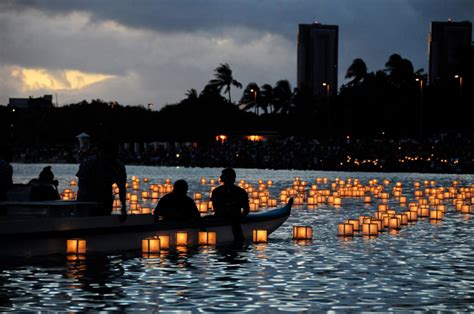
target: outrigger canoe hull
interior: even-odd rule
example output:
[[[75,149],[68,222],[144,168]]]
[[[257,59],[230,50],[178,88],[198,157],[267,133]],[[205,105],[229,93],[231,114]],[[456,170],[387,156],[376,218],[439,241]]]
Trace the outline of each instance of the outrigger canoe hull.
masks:
[[[194,245],[198,244],[198,231],[215,231],[217,236],[217,245],[225,245],[234,241],[231,225],[221,220],[210,217],[205,217],[200,227],[191,227],[187,224],[172,222],[161,222],[154,223],[152,215],[129,215],[125,222],[121,222],[118,216],[72,217],[32,217],[28,219],[23,218],[15,220],[9,219],[0,222],[0,257],[31,257],[66,253],[66,240],[78,238],[87,240],[87,254],[113,252],[141,249],[141,240],[150,237],[158,235],[168,235],[170,239],[170,248],[175,246],[175,233],[179,231],[188,232],[188,245]],[[292,199],[286,206],[268,211],[256,213],[251,213],[242,220],[242,228],[245,240],[249,242],[252,238],[252,231],[256,229],[266,229],[269,235],[285,222],[291,212]]]

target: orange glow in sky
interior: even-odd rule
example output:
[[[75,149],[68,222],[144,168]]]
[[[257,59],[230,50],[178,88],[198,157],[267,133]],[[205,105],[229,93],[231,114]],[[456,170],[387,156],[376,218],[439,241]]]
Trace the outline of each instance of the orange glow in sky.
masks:
[[[23,68],[17,67],[11,70],[11,76],[20,80],[21,80],[23,92],[24,91],[44,90],[43,89],[55,91],[64,91],[79,90],[96,83],[98,83],[114,77],[115,76],[96,73],[88,73],[75,70],[50,71],[46,69],[36,68]]]

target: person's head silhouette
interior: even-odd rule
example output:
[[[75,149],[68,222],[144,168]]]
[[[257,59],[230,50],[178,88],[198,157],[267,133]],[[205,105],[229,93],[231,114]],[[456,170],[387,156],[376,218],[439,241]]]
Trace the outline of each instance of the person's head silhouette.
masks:
[[[233,168],[228,167],[228,168],[223,169],[220,178],[221,182],[222,182],[225,184],[233,184],[235,181],[236,177],[236,173]]]
[[[181,196],[186,195],[188,190],[188,185],[186,181],[181,179],[175,182],[173,188],[173,193],[174,193]]]

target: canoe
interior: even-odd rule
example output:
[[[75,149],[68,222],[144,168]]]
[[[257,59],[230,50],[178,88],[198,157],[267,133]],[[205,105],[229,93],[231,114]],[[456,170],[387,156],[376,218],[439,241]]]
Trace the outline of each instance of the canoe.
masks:
[[[28,217],[3,216],[0,220],[0,257],[31,257],[66,253],[66,243],[68,239],[86,239],[87,254],[124,251],[129,250],[141,250],[143,239],[160,235],[169,235],[170,248],[176,247],[176,232],[186,232],[188,237],[187,245],[198,245],[198,231],[216,232],[216,245],[232,244],[234,240],[231,227],[226,221],[210,216],[203,217],[201,226],[191,226],[186,223],[158,221],[154,224],[152,215],[129,215],[125,221],[120,221],[119,216],[113,214],[112,216],[78,217],[73,216],[57,217],[40,216]],[[252,241],[252,230],[266,230],[270,234],[283,224],[290,214],[293,201],[291,198],[287,205],[280,208],[259,212],[251,213],[242,219],[242,228],[245,241]]]

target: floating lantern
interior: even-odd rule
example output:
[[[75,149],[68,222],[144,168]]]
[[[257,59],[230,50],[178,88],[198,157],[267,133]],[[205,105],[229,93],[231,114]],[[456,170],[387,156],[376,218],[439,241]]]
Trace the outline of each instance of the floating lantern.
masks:
[[[208,203],[209,202],[204,201],[200,203],[199,202],[198,208],[200,213],[207,213],[209,208]]]
[[[202,193],[196,192],[194,194],[194,200],[197,201],[202,199]]]
[[[467,204],[463,204],[465,205],[462,205],[461,209],[461,213],[466,214],[470,214],[471,212],[471,205]]]
[[[365,223],[363,224],[362,225],[362,231],[363,235],[368,236],[373,236],[378,235],[378,224],[376,223]]]
[[[142,191],[141,194],[142,199],[148,199],[149,197],[149,192],[147,191]]]
[[[70,183],[71,188],[73,186],[77,186],[77,182],[75,180],[71,180]]]
[[[353,231],[359,231],[360,229],[360,224],[358,219],[350,219],[345,222],[353,225]]]
[[[176,246],[187,246],[188,242],[188,233],[186,232],[176,232],[175,234]]]
[[[402,204],[406,204],[407,200],[407,197],[405,196],[400,196],[400,198],[399,203]]]
[[[268,235],[267,230],[253,230],[253,242],[256,243],[267,243]]]
[[[382,231],[384,227],[383,220],[377,219],[373,219],[369,222],[372,223],[376,223],[378,228],[378,231]]]
[[[130,197],[130,203],[138,203],[138,195],[136,194],[131,194]]]
[[[199,244],[202,245],[215,245],[217,239],[216,232],[199,232]]]
[[[408,221],[413,222],[413,221],[417,221],[418,219],[418,215],[417,211],[410,211],[412,210],[405,212],[408,217]]]
[[[389,217],[389,229],[400,229],[401,222],[399,218],[395,217],[391,217],[390,219]]]
[[[439,210],[443,212],[447,211],[446,210],[446,205],[442,204],[441,204],[437,206],[437,210]]]
[[[141,214],[151,214],[151,208],[149,207],[143,207],[141,210]]]
[[[159,253],[160,251],[160,239],[156,237],[151,237],[142,240],[142,253],[152,254],[155,253]]]
[[[335,197],[334,200],[334,206],[340,206],[342,203],[342,199],[339,197]]]
[[[365,196],[364,199],[364,203],[369,204],[367,203],[371,203],[371,197],[369,196]]]
[[[381,212],[387,212],[388,209],[388,205],[386,204],[379,204],[378,207],[378,211]]]
[[[170,239],[169,235],[159,235],[158,237],[160,241],[160,249],[164,250],[168,250],[170,246]]]
[[[298,240],[311,240],[312,238],[312,227],[308,226],[293,226],[293,239]]]
[[[443,219],[444,214],[443,211],[437,210],[431,210],[430,213],[429,218],[430,216],[430,220],[439,220]]]
[[[255,203],[251,202],[250,204],[249,202],[249,207],[251,212],[257,212],[259,209],[259,205]]]
[[[86,252],[86,240],[82,239],[69,239],[67,240],[67,244],[66,253],[69,254],[85,254]]]
[[[400,220],[400,224],[403,225],[407,225],[408,223],[408,217],[405,213],[403,214],[397,214],[396,217]]]
[[[202,177],[200,181],[202,185],[206,184],[206,180],[203,176],[203,179]]]
[[[419,209],[418,210],[418,216],[421,217],[429,217],[429,209],[428,205],[421,205]]]
[[[351,223],[342,223],[338,224],[338,235],[341,236],[353,236],[354,234],[354,225]]]

